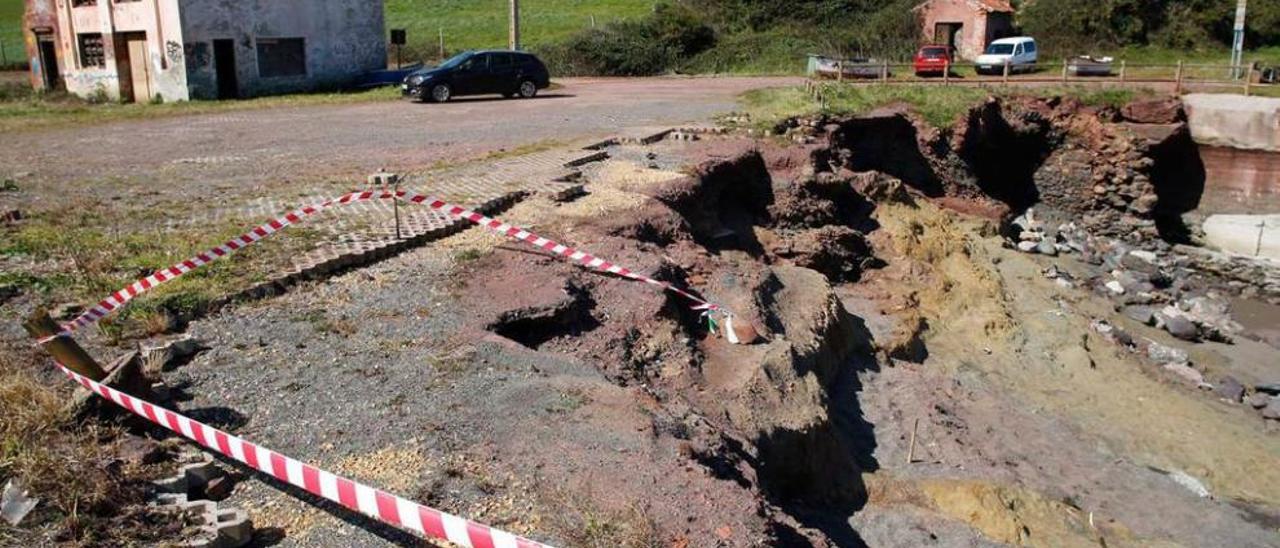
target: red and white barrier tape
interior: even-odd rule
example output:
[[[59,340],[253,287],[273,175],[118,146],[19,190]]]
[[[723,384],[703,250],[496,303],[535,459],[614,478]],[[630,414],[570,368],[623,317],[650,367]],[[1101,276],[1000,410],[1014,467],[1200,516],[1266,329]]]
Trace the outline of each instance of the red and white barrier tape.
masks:
[[[201,445],[290,484],[391,525],[431,538],[446,540],[465,547],[488,548],[534,548],[546,545],[433,509],[306,464],[146,401],[94,381],[75,372],[55,360],[55,364],[75,382],[135,414],[196,442]],[[374,199],[398,199],[422,204],[480,225],[488,230],[527,242],[595,269],[660,287],[693,301],[708,319],[717,312],[726,315],[725,335],[734,345],[739,342],[732,329],[732,315],[717,305],[679,288],[478,213],[429,196],[403,191],[365,191],[351,193],[316,205],[303,207],[257,227],[225,243],[138,281],[112,294],[83,314],[63,326],[60,333],[37,340],[37,344],[44,344],[96,322],[141,294],[248,246],[306,218],[331,207]]]
[[[433,197],[402,190],[394,191],[356,191],[314,206],[306,206],[263,224],[236,238],[138,281],[114,293],[63,327],[64,331],[72,331],[95,322],[139,295],[216,260],[223,258],[241,249],[322,211],[336,206],[374,199],[397,199],[426,205],[455,217],[466,219],[489,230],[530,244],[580,263],[588,267],[652,285],[677,294],[695,303],[694,308],[709,316],[719,313],[726,317],[725,335],[731,343],[739,343],[732,327],[732,315],[720,306],[671,284],[657,280],[514,226]]]
[[[309,465],[177,413],[94,381],[59,365],[72,380],[117,405],[204,446],[282,481],[391,525],[431,538],[442,539],[465,547],[484,548],[536,548],[549,546],[446,513]]]

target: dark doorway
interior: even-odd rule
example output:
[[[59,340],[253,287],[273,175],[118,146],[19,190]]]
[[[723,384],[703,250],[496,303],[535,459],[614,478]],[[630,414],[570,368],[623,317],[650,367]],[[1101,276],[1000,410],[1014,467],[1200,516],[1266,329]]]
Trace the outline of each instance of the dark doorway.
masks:
[[[934,44],[949,46],[953,52],[957,51],[958,45],[962,38],[963,23],[953,22],[935,23]]]
[[[62,89],[62,80],[60,74],[60,68],[57,60],[56,49],[52,35],[42,34],[37,37],[37,41],[39,46],[39,57],[40,65],[43,71],[42,75],[45,91],[54,91]]]
[[[235,60],[234,41],[230,39],[213,40],[214,62],[216,74],[217,92],[218,99],[233,99],[239,97],[239,90]]]

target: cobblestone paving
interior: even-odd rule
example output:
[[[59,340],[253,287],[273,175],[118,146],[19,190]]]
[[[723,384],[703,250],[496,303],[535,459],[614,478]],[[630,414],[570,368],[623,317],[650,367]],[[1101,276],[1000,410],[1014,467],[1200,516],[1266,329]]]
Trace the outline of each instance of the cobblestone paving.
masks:
[[[260,296],[300,280],[317,277],[344,268],[366,264],[468,228],[470,223],[418,205],[404,204],[399,207],[400,233],[397,238],[395,221],[396,205],[388,200],[368,200],[326,210],[306,221],[306,226],[329,235],[314,249],[293,258],[290,263],[267,275],[264,281],[245,290],[241,295]],[[403,178],[401,188],[423,194],[428,194],[492,216],[527,195],[548,194],[561,198],[580,192],[582,186],[573,182],[582,167],[609,157],[607,152],[576,147],[563,148],[409,174]],[[211,210],[206,215],[174,222],[183,225],[210,223],[229,217],[268,220],[303,205],[336,197],[342,191],[313,187],[290,198],[276,197],[258,198],[234,207]],[[658,130],[664,136],[669,130]]]

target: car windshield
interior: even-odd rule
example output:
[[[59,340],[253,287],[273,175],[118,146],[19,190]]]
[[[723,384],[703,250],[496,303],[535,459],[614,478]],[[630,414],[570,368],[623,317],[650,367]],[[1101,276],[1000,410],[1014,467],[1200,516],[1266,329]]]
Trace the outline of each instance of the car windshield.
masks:
[[[1012,54],[1015,45],[1006,43],[1004,44],[992,44],[985,50],[985,54],[1004,55]]]
[[[438,68],[447,69],[451,69],[457,67],[467,60],[474,56],[474,52],[463,52],[452,57],[440,64]]]
[[[923,57],[931,58],[946,57],[946,48],[924,48],[923,53]]]

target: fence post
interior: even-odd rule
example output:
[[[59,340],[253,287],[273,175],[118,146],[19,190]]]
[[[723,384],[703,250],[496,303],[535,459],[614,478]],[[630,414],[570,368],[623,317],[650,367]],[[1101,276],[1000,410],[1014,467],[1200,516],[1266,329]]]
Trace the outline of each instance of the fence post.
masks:
[[[75,340],[68,336],[55,336],[63,331],[44,309],[36,309],[22,325],[32,337],[39,339],[54,337],[42,345],[47,352],[68,368],[94,381],[101,381],[108,375],[103,369]]]
[[[943,76],[944,86],[949,86],[949,79],[951,64],[949,59],[944,62],[944,74]]]
[[[1181,95],[1182,93],[1184,72],[1183,61],[1179,60],[1177,64],[1175,83],[1175,95]]]
[[[1003,65],[1003,73],[1002,80],[1003,84],[1007,86],[1009,77],[1010,69],[1010,64],[1009,60],[1006,60]]]
[[[843,82],[844,78],[844,73],[843,69],[844,61],[839,59],[836,64],[837,70],[837,78],[838,82]]]
[[[882,83],[887,83],[889,71],[888,67],[888,63],[887,59],[882,60],[881,78]]]
[[[439,29],[439,56],[441,60],[445,60],[445,48],[443,30],[442,25]]]
[[[1253,64],[1248,64],[1250,65],[1245,66],[1244,79],[1244,96],[1250,96],[1251,92],[1251,88],[1253,68]]]
[[[1121,83],[1125,82],[1126,76],[1126,71],[1127,65],[1125,60],[1121,60],[1120,63],[1119,79]]]
[[[1068,66],[1069,60],[1064,58],[1063,62],[1062,73],[1062,82],[1065,83],[1068,81]]]

